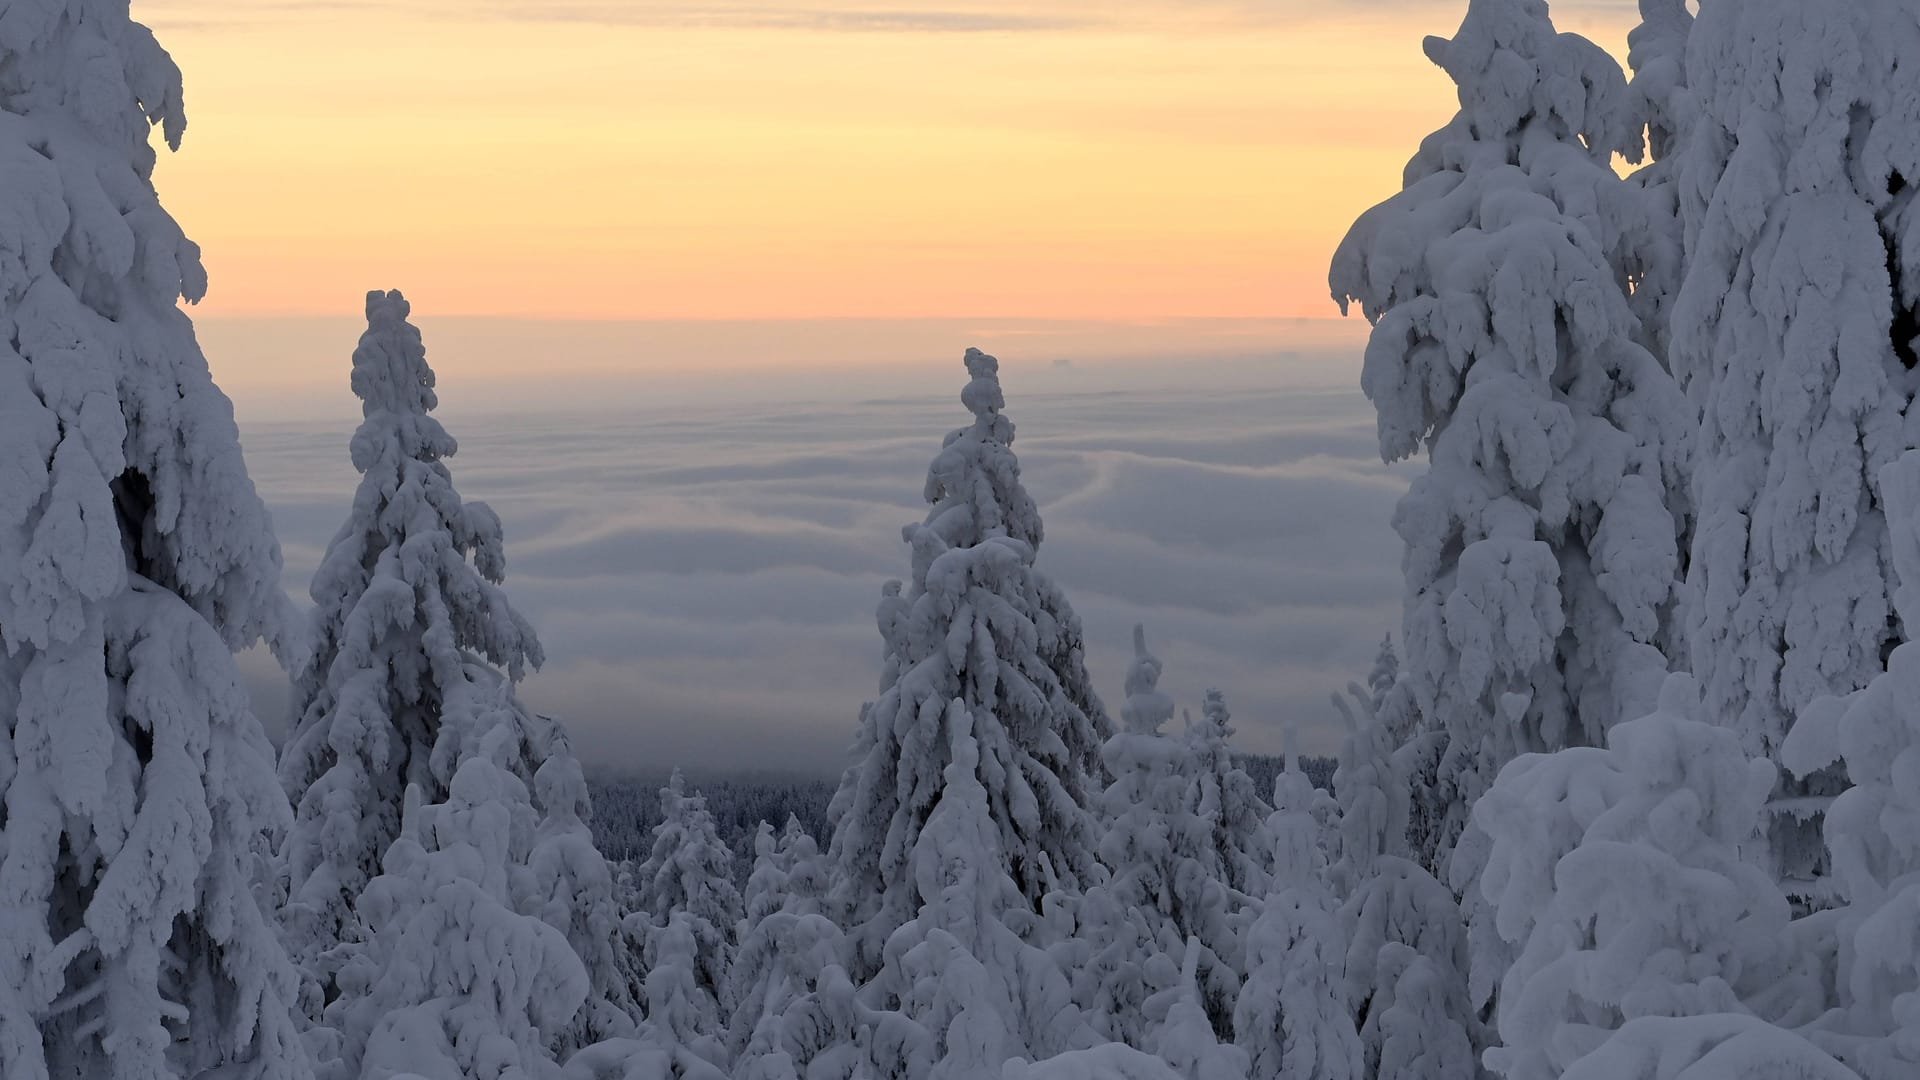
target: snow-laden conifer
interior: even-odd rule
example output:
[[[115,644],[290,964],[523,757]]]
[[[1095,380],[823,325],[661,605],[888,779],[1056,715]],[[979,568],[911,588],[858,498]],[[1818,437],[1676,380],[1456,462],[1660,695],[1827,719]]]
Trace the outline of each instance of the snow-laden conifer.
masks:
[[[485,504],[461,500],[446,463],[458,446],[430,412],[438,402],[420,333],[408,320],[410,305],[399,292],[373,291],[365,300],[368,326],[353,354],[352,385],[365,417],[350,443],[353,463],[362,476],[348,518],[330,543],[311,584],[313,656],[295,683],[294,718],[280,761],[280,776],[297,810],[284,852],[290,886],[286,917],[290,947],[309,975],[314,1011],[333,994],[324,954],[353,935],[351,907],[398,833],[405,788],[417,784],[426,803],[444,802],[458,757],[438,745],[443,727],[472,722],[449,714],[457,702],[477,702],[486,695],[467,692],[481,666],[493,665],[515,679],[544,659],[531,625],[512,608],[499,584],[504,570],[501,522]],[[509,764],[525,784],[541,762]]]
[[[1157,1054],[1187,1080],[1248,1080],[1250,1066],[1247,1053],[1231,1042],[1222,1042],[1204,1004],[1204,993],[1200,986],[1197,971],[1203,947],[1197,939],[1189,939],[1179,982],[1156,1036]]]
[[[326,1022],[339,1035],[340,1056],[331,1073],[338,1080],[412,1072],[436,1080],[557,1080],[562,1062],[555,1053],[592,990],[588,973],[564,934],[539,917],[518,911],[516,892],[534,842],[537,819],[528,790],[512,768],[522,755],[510,691],[504,684],[479,702],[460,702],[484,729],[469,753],[463,755],[444,802],[427,805],[417,784],[408,786],[401,835],[387,849],[382,874],[368,883],[354,911],[365,938],[349,945],[335,978],[339,995],[326,1009]],[[476,691],[462,687],[454,700]]]
[[[548,748],[533,778],[533,792],[540,815],[515,901],[521,910],[535,915],[562,932],[585,967],[589,978],[589,996],[559,1044],[563,1053],[631,1032],[642,1000],[641,941],[631,932],[611,868],[596,846],[586,819],[590,812],[587,787],[579,761],[569,752],[554,752],[553,740],[563,737],[555,725],[544,732]]]
[[[1225,886],[1247,897],[1264,896],[1268,885],[1267,861],[1273,848],[1264,823],[1273,809],[1262,799],[1251,777],[1235,763],[1229,741],[1235,732],[1224,694],[1219,689],[1206,690],[1199,720],[1189,718],[1185,735],[1187,782],[1186,809],[1198,817],[1209,833],[1211,850],[1202,860]]]
[[[278,650],[285,617],[278,548],[242,460],[230,403],[215,386],[178,299],[197,302],[208,287],[197,249],[157,201],[151,129],[177,149],[185,124],[179,71],[148,30],[110,0],[33,0],[0,10],[0,402],[0,824],[0,1061],[8,1080],[222,1077],[301,1078],[310,1074],[296,1025],[294,972],[253,887],[259,843],[287,826],[287,801],[272,782],[272,750],[250,709],[230,652],[267,636]]]
[[[1833,1008],[1810,1037],[1874,1080],[1920,1071],[1920,1046],[1912,1035],[1920,1029],[1920,951],[1915,951],[1912,927],[1920,910],[1920,743],[1920,645],[1909,639],[1894,649],[1885,671],[1862,689],[1843,698],[1820,698],[1802,713],[1783,747],[1785,762],[1800,774],[1811,774],[1841,761],[1853,785],[1838,796],[1825,816],[1825,836],[1839,908],[1833,913],[1835,976]],[[1892,597],[1904,627],[1920,626],[1920,451],[1910,451],[1880,471],[1879,484],[1887,510],[1892,552],[1899,583]]]
[[[1371,705],[1378,710],[1397,679],[1400,668],[1399,656],[1393,644],[1391,633],[1384,636],[1373,665],[1368,674],[1366,684]]]
[[[1359,303],[1373,326],[1361,383],[1378,411],[1381,451],[1390,460],[1428,451],[1428,467],[1396,510],[1394,525],[1407,544],[1404,679],[1415,713],[1447,734],[1439,781],[1448,787],[1440,849],[1451,848],[1470,806],[1504,762],[1521,753],[1595,742],[1613,722],[1651,707],[1634,694],[1668,666],[1658,647],[1669,624],[1685,505],[1679,499],[1691,423],[1683,396],[1658,360],[1644,349],[1626,294],[1636,262],[1629,241],[1644,230],[1644,200],[1611,170],[1609,157],[1641,149],[1623,74],[1601,50],[1578,36],[1555,33],[1543,0],[1473,0],[1455,38],[1428,38],[1426,52],[1459,86],[1460,111],[1408,163],[1403,191],[1360,217],[1335,256],[1330,278],[1336,300]]]
[[[1648,1016],[1629,1021],[1597,1049],[1572,1064],[1563,1075],[1563,1080],[1867,1080],[1798,1034],[1742,1012],[1686,1017]]]
[[[863,991],[871,1007],[898,1011],[927,1032],[933,1062],[927,1080],[966,1080],[995,1073],[1012,1058],[1041,1058],[1090,1046],[1097,1040],[1072,1000],[1068,982],[1048,952],[1022,939],[1034,918],[1008,870],[990,794],[979,776],[983,756],[974,723],[982,712],[956,696],[940,716],[939,735],[946,744],[947,762],[937,801],[916,838],[909,867],[918,895],[926,898],[914,920],[902,926],[886,943],[882,970]],[[963,570],[953,560],[1000,562],[1003,569],[1024,565],[1019,541],[995,539],[973,548],[950,552],[935,573]]]
[[[1879,672],[1898,634],[1889,599],[1894,584],[1877,470],[1917,443],[1912,410],[1920,302],[1920,229],[1911,196],[1920,174],[1920,79],[1910,59],[1920,47],[1920,12],[1901,0],[1809,5],[1787,0],[1704,4],[1688,36],[1686,85],[1697,115],[1675,161],[1686,240],[1684,282],[1674,305],[1671,364],[1703,419],[1691,482],[1698,516],[1688,577],[1687,653],[1710,715],[1740,732],[1749,751],[1776,757],[1798,711],[1819,696],[1856,690]],[[1825,775],[1789,791],[1772,830],[1776,874],[1804,880],[1818,870],[1818,819],[1805,800],[1833,794],[1841,780]],[[1822,903],[1817,887],[1799,879],[1793,887]]]
[[[1477,1045],[1485,1040],[1468,995],[1468,942],[1465,921],[1452,893],[1419,865],[1401,856],[1406,834],[1406,785],[1393,760],[1389,736],[1373,705],[1372,695],[1350,684],[1347,699],[1333,697],[1348,726],[1333,781],[1340,806],[1338,860],[1329,875],[1343,900],[1339,915],[1344,946],[1345,1000],[1364,1051],[1363,1075],[1375,1080],[1416,1080],[1430,1076],[1477,1076]]]
[[[733,1007],[728,982],[743,905],[733,877],[733,858],[701,796],[687,794],[683,776],[677,768],[661,793],[661,816],[650,856],[637,872],[638,890],[633,901],[640,911],[631,918],[648,924],[635,932],[644,936],[649,1022],[672,1031],[682,1045],[700,1044],[714,1061],[722,1061],[723,1021]]]
[[[1509,1080],[1552,1080],[1632,1019],[1644,1016],[1702,1016],[1733,1011],[1778,1017],[1780,1003],[1819,992],[1784,975],[1782,952],[1789,919],[1788,904],[1776,885],[1742,856],[1742,846],[1757,836],[1775,767],[1745,754],[1735,731],[1707,723],[1692,676],[1672,675],[1664,682],[1658,712],[1614,727],[1607,749],[1577,748],[1515,760],[1473,812],[1491,844],[1478,886],[1499,938],[1510,949],[1474,959],[1502,973],[1497,1017],[1501,1046],[1487,1052],[1486,1063]]]
[[[1187,741],[1173,739],[1160,730],[1176,711],[1173,700],[1157,688],[1162,663],[1147,650],[1143,627],[1134,627],[1135,656],[1126,678],[1126,698],[1121,710],[1123,729],[1107,740],[1102,755],[1114,781],[1102,795],[1103,834],[1098,853],[1111,875],[1081,909],[1088,919],[1081,931],[1098,957],[1113,956],[1113,949],[1145,949],[1168,957],[1161,970],[1177,965],[1195,941],[1201,999],[1218,1031],[1229,1033],[1234,999],[1239,987],[1242,944],[1237,915],[1248,899],[1230,886],[1231,875],[1252,876],[1258,867],[1230,866],[1217,841],[1215,827],[1219,822],[1218,788],[1202,781],[1215,778],[1216,761],[1201,761]],[[1124,1028],[1138,1018],[1140,1002],[1106,1000],[1097,1005],[1123,1010],[1105,1018],[1111,1037],[1141,1036]],[[1080,974],[1084,977],[1112,977],[1101,962]],[[1150,962],[1151,954],[1128,957],[1130,964]],[[1201,801],[1212,793],[1216,804],[1202,808]],[[1224,701],[1213,719],[1225,722]],[[1143,976],[1138,987],[1144,991],[1151,984]]]
[[[1639,0],[1640,22],[1628,34],[1628,59],[1632,74],[1628,89],[1630,115],[1646,130],[1646,162],[1628,177],[1629,185],[1640,192],[1645,229],[1627,237],[1623,243],[1632,290],[1629,301],[1639,321],[1640,338],[1654,356],[1665,362],[1669,355],[1672,309],[1684,276],[1684,229],[1680,218],[1677,158],[1697,109],[1686,88],[1686,45],[1694,19],[1686,0]],[[1670,655],[1684,655],[1683,619],[1674,619],[1661,646]]]
[[[843,980],[840,931],[824,914],[825,863],[811,837],[791,817],[778,839],[764,821],[756,837],[756,861],[748,883],[740,941],[729,975],[735,1002],[727,1029],[735,1075],[743,1080],[775,1080],[779,1077],[807,1075],[815,1058],[833,1049],[823,1041],[818,1002],[806,1001],[836,979]]]
[[[1080,626],[1060,590],[1033,566],[1042,527],[1033,501],[1021,485],[995,359],[971,349],[964,358],[970,379],[961,396],[975,422],[949,435],[930,468],[925,493],[932,506],[924,523],[902,531],[912,550],[913,581],[904,598],[884,595],[879,615],[894,680],[863,713],[850,764],[832,803],[832,901],[849,938],[851,970],[862,979],[878,968],[884,943],[929,901],[910,866],[920,832],[946,786],[949,746],[943,720],[952,701],[965,702],[1000,856],[1028,912],[1036,912],[1050,885],[1043,863],[1072,889],[1097,880],[1091,804],[1104,779],[1098,751],[1110,727],[1083,668]]]
[[[1250,931],[1247,950],[1247,980],[1239,996],[1234,1017],[1235,1042],[1251,1058],[1251,1076],[1279,1080],[1361,1080],[1364,1052],[1347,1008],[1341,927],[1325,877],[1327,868],[1313,811],[1316,791],[1291,757],[1276,784],[1273,814],[1266,827],[1274,842],[1272,889]]]

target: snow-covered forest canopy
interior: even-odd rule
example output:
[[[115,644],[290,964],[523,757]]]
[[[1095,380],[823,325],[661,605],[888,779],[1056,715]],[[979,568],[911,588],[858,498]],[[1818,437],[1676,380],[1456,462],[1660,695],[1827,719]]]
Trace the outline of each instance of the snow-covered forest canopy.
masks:
[[[1331,257],[1331,293],[1373,328],[1356,378],[1377,411],[1380,455],[1412,474],[1392,524],[1404,542],[1404,622],[1332,703],[1345,734],[1333,761],[1239,754],[1232,686],[1176,701],[1149,626],[1135,625],[1125,671],[1090,669],[1071,562],[1048,559],[1041,508],[1025,485],[998,359],[968,348],[954,367],[955,428],[925,433],[924,516],[901,527],[896,579],[874,582],[874,684],[846,688],[848,757],[837,783],[658,780],[590,785],[564,724],[519,697],[548,654],[511,597],[503,513],[461,495],[426,342],[401,291],[371,291],[348,382],[363,417],[343,453],[361,479],[311,582],[282,582],[280,547],[186,311],[209,287],[198,249],[158,201],[152,134],[177,151],[185,129],[181,71],[121,0],[0,0],[0,770],[0,1077],[11,1080],[1909,1080],[1920,1071],[1920,653],[1905,632],[1920,603],[1920,9],[1910,0],[1641,0],[1625,69],[1596,43],[1556,31],[1545,0],[1469,0],[1457,32],[1424,48],[1458,90],[1458,113],[1413,150],[1401,191],[1363,214]],[[277,748],[242,688],[234,653],[263,642],[285,671],[292,706]]]

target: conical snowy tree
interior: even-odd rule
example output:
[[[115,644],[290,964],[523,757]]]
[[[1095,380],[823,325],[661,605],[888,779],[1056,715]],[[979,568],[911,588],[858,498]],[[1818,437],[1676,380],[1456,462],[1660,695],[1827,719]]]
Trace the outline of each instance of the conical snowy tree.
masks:
[[[1275,811],[1266,828],[1274,841],[1273,888],[1249,934],[1246,983],[1239,995],[1234,1018],[1235,1041],[1251,1059],[1251,1076],[1264,1080],[1361,1080],[1364,1052],[1345,1002],[1345,947],[1325,877],[1327,868],[1320,848],[1319,827],[1312,814],[1316,791],[1291,757],[1275,785]]]
[[[1204,947],[1195,939],[1189,941],[1175,999],[1167,1010],[1156,1037],[1156,1053],[1187,1080],[1248,1080],[1250,1065],[1247,1054],[1230,1042],[1221,1042],[1203,1004],[1204,993],[1199,986],[1197,968]]]
[[[1384,637],[1366,681],[1371,705],[1377,710],[1382,704],[1398,677],[1400,666],[1398,654],[1394,647],[1391,634]]]
[[[1396,510],[1394,525],[1406,543],[1405,681],[1416,714],[1447,735],[1440,781],[1448,787],[1440,847],[1451,848],[1471,806],[1504,762],[1521,753],[1596,742],[1611,724],[1652,706],[1633,696],[1668,665],[1659,648],[1670,620],[1684,518],[1683,473],[1692,424],[1683,396],[1660,362],[1645,350],[1627,292],[1639,263],[1628,241],[1645,233],[1646,200],[1609,168],[1611,153],[1641,153],[1623,74],[1611,59],[1584,38],[1555,33],[1543,0],[1472,0],[1456,37],[1427,39],[1426,52],[1458,84],[1461,109],[1452,122],[1429,137],[1405,170],[1405,190],[1360,217],[1334,257],[1330,280],[1337,301],[1358,301],[1373,326],[1361,383],[1378,411],[1381,451],[1390,461],[1428,450],[1428,466]]]
[[[1686,238],[1684,282],[1673,307],[1671,364],[1703,419],[1691,485],[1698,516],[1688,577],[1688,653],[1710,714],[1739,731],[1749,752],[1775,757],[1798,711],[1819,696],[1856,690],[1879,672],[1899,632],[1889,600],[1893,582],[1877,470],[1920,441],[1911,409],[1920,322],[1920,218],[1913,209],[1913,185],[1920,180],[1920,74],[1910,60],[1920,45],[1920,12],[1904,0],[1809,5],[1792,0],[1705,3],[1688,36],[1687,86],[1698,113],[1674,161]],[[1818,869],[1818,820],[1796,801],[1773,823],[1775,873],[1801,879]],[[1781,794],[1803,800],[1833,793],[1840,781],[1828,775]]]
[[[650,1022],[671,1028],[684,1046],[696,1039],[717,1048],[722,1044],[723,1019],[733,1006],[728,981],[743,906],[733,876],[733,858],[701,796],[687,794],[683,776],[677,768],[661,793],[661,817],[650,856],[638,872],[637,919],[645,919],[647,981]],[[663,1001],[671,1005],[672,1020],[659,1014]]]
[[[1819,981],[1795,977],[1783,949],[1790,911],[1776,885],[1742,856],[1741,847],[1759,834],[1764,802],[1775,778],[1772,763],[1745,755],[1734,731],[1705,723],[1692,676],[1668,677],[1657,713],[1614,727],[1608,749],[1580,748],[1515,760],[1475,810],[1475,820],[1493,842],[1479,885],[1500,938],[1512,948],[1474,959],[1503,971],[1497,1024],[1503,1045],[1486,1053],[1487,1064],[1509,1080],[1552,1080],[1632,1019],[1645,1016],[1705,1016],[1732,1011],[1776,1018],[1808,997],[1819,999]]]
[[[913,579],[902,608],[884,596],[879,617],[894,679],[863,713],[852,756],[829,810],[836,827],[830,850],[833,905],[850,939],[852,973],[863,979],[877,969],[884,942],[928,902],[909,866],[921,831],[946,785],[949,746],[942,720],[953,700],[964,700],[970,713],[999,852],[1026,908],[1035,913],[1050,885],[1043,863],[1071,888],[1097,880],[1091,801],[1105,782],[1098,750],[1111,729],[1084,669],[1080,627],[1061,591],[1032,565],[1042,529],[1035,505],[1022,486],[994,358],[970,349],[964,359],[971,380],[961,394],[975,421],[950,435],[929,470],[925,495],[933,505],[924,523],[902,531],[912,550]]]
[[[304,1078],[310,1074],[296,1023],[297,978],[253,887],[259,843],[288,825],[287,801],[272,782],[272,751],[239,683],[231,651],[267,636],[278,649],[286,615],[277,545],[242,460],[230,403],[215,387],[179,300],[199,301],[207,286],[198,251],[156,199],[151,128],[177,149],[185,123],[179,70],[123,1],[37,0],[0,11],[0,414],[0,842],[0,1067],[8,1079]]]
[[[1269,887],[1266,863],[1273,848],[1265,832],[1265,821],[1273,809],[1260,796],[1251,777],[1235,763],[1228,740],[1235,734],[1223,692],[1213,688],[1205,692],[1200,720],[1188,720],[1185,736],[1188,772],[1186,806],[1208,827],[1212,852],[1207,862],[1218,869],[1219,881],[1247,897],[1263,896]]]
[[[530,625],[512,608],[499,586],[504,564],[500,521],[483,503],[461,501],[445,462],[458,447],[430,412],[437,402],[419,331],[407,321],[411,308],[399,292],[372,292],[365,301],[368,326],[353,355],[352,385],[365,415],[350,444],[354,466],[363,475],[348,519],[333,538],[311,584],[313,659],[295,682],[294,721],[280,759],[280,776],[296,807],[296,822],[284,848],[290,890],[286,918],[291,949],[309,973],[315,1012],[333,994],[324,953],[353,936],[351,907],[399,831],[405,788],[417,784],[426,803],[444,802],[457,757],[435,749],[444,727],[466,721],[447,715],[454,700],[481,700],[463,692],[489,663],[516,679],[544,658]],[[536,758],[513,766],[526,783],[542,762]]]
[[[798,1004],[819,991],[830,967],[840,971],[842,940],[838,929],[824,914],[825,862],[810,836],[792,818],[777,841],[770,825],[763,822],[756,836],[756,864],[749,878],[739,946],[729,974],[735,1003],[727,1029],[735,1074],[745,1080],[768,1080],[805,1075],[816,1057],[830,1048],[815,1041],[818,1029],[814,1005]]]
[[[549,751],[533,777],[533,789],[540,817],[515,900],[520,910],[536,915],[563,933],[589,974],[590,994],[559,1044],[563,1052],[630,1033],[638,1016],[643,984],[640,961],[642,942],[629,932],[612,870],[595,845],[587,819],[590,813],[588,789],[580,764],[572,754]]]
[[[1039,1058],[1089,1047],[1097,1040],[1072,1000],[1068,982],[1048,952],[1022,939],[1032,917],[999,849],[1001,827],[992,814],[992,798],[979,776],[983,756],[974,723],[984,712],[956,696],[941,714],[939,731],[948,759],[937,801],[915,839],[909,867],[918,895],[926,898],[915,918],[887,940],[882,970],[863,991],[871,1007],[898,1011],[927,1032],[933,1061],[926,1080],[972,1080],[997,1074],[1013,1058]],[[948,553],[940,570],[953,569],[954,558],[1004,564],[1002,570],[1026,565],[1018,541],[994,539],[974,548]]]
[[[415,1073],[430,1080],[557,1080],[561,1063],[554,1055],[592,990],[587,972],[562,931],[516,909],[517,880],[531,853],[537,821],[528,790],[511,769],[521,752],[511,696],[503,689],[472,711],[485,732],[459,765],[445,802],[424,806],[419,786],[409,786],[401,836],[387,849],[383,873],[367,885],[355,909],[366,940],[349,944],[336,979],[340,994],[327,1008],[326,1021],[340,1036],[341,1057],[332,1074],[338,1080]]]
[[[1425,1077],[1475,1077],[1478,1073],[1476,1045],[1483,1033],[1468,999],[1468,942],[1465,921],[1452,893],[1420,866],[1395,853],[1406,832],[1406,786],[1392,760],[1389,741],[1369,694],[1350,684],[1351,705],[1337,695],[1333,700],[1349,724],[1333,781],[1340,805],[1339,860],[1329,874],[1343,899],[1339,920],[1345,948],[1345,999],[1365,1053],[1362,1074],[1372,1080],[1421,1080]]]
[[[1157,686],[1162,663],[1147,650],[1143,627],[1134,627],[1135,658],[1127,674],[1122,730],[1108,739],[1102,753],[1114,781],[1102,796],[1103,833],[1098,852],[1111,874],[1081,908],[1088,921],[1081,929],[1096,957],[1103,958],[1080,973],[1082,1002],[1092,1011],[1103,1007],[1117,1011],[1095,1021],[1109,1025],[1108,1035],[1147,1048],[1151,1040],[1125,1026],[1139,1019],[1139,1003],[1088,997],[1087,983],[1098,978],[1102,998],[1117,988],[1104,957],[1143,946],[1168,958],[1163,971],[1189,953],[1189,941],[1196,941],[1200,995],[1217,1030],[1228,1035],[1242,961],[1240,914],[1251,898],[1232,889],[1231,877],[1264,878],[1264,870],[1230,858],[1246,854],[1231,847],[1223,853],[1215,827],[1221,825],[1218,785],[1209,785],[1220,762],[1199,759],[1194,746],[1161,733],[1176,706]],[[1144,990],[1156,981],[1143,973],[1120,982]],[[1216,697],[1214,721],[1225,724],[1224,701]],[[1145,964],[1151,956],[1138,954],[1130,961]],[[1226,759],[1223,734],[1217,756]],[[1243,790],[1237,810],[1248,809]]]

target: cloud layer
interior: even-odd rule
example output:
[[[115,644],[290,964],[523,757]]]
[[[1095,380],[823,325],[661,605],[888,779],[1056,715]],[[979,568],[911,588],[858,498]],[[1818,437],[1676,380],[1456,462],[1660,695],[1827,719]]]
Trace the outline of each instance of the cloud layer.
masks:
[[[868,399],[636,407],[618,413],[444,416],[462,449],[451,465],[464,496],[489,501],[508,527],[508,591],[540,630],[550,661],[524,688],[529,702],[566,719],[586,760],[605,769],[686,766],[837,770],[861,702],[874,696],[879,656],[872,612],[882,582],[907,572],[899,525],[920,518],[923,471],[945,432],[966,419],[956,395],[964,376],[958,366],[875,382],[884,393]],[[1025,476],[1047,523],[1039,564],[1064,586],[1086,625],[1092,671],[1111,711],[1118,708],[1131,625],[1142,620],[1168,669],[1163,686],[1192,709],[1209,685],[1226,690],[1246,748],[1272,752],[1290,720],[1309,749],[1326,751],[1338,743],[1327,692],[1364,673],[1381,634],[1398,624],[1398,545],[1386,522],[1405,480],[1378,463],[1369,408],[1356,391],[1288,367],[1196,363],[1118,371],[1087,365],[1008,368],[1006,380]],[[288,588],[299,593],[344,513],[355,478],[345,458],[345,424],[256,425],[245,432],[250,465],[286,546]],[[248,667],[264,711],[283,713],[281,678],[256,656]]]

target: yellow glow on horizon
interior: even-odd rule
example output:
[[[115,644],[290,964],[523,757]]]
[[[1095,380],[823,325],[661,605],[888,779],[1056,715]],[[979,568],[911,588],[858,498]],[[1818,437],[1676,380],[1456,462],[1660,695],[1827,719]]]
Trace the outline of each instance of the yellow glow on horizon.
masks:
[[[263,7],[260,17],[181,0],[135,4],[185,71],[190,126],[182,153],[164,156],[157,178],[164,202],[204,249],[213,284],[200,315],[354,314],[367,287],[400,287],[436,313],[601,319],[992,316],[1037,318],[1326,317],[1337,313],[1325,293],[1326,260],[1355,214],[1397,189],[1404,160],[1453,110],[1451,86],[1419,53],[1419,36],[1457,26],[1457,4],[1274,25],[1203,24],[1170,31],[1142,24],[976,33],[622,25],[608,22],[442,17],[400,1],[385,8]]]

